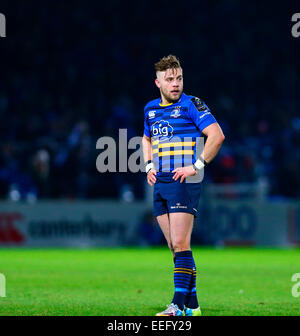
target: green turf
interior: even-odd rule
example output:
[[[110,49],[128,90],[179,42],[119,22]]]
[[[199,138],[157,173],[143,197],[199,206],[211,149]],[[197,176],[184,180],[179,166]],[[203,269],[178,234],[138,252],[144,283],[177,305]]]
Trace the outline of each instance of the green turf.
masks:
[[[171,255],[167,248],[139,249],[94,249],[90,250],[50,249],[0,249],[0,272],[6,276],[6,298],[0,297],[0,315],[82,315],[115,316],[153,316],[170,302],[173,293],[173,265]],[[294,298],[290,292],[294,283],[290,280],[294,273],[300,273],[300,249],[249,249],[237,248],[223,249],[193,248],[197,269],[197,285],[199,301],[204,315],[300,315],[300,297]]]

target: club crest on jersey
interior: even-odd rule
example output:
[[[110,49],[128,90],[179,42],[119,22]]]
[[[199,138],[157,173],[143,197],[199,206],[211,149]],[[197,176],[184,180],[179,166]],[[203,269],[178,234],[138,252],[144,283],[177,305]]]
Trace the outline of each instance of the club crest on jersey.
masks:
[[[169,139],[173,136],[173,128],[168,121],[162,120],[155,122],[152,126],[152,136],[154,137],[158,137],[160,142],[165,141]]]
[[[152,110],[150,111],[149,111],[148,115],[149,119],[151,119],[155,117],[155,112],[157,111]]]
[[[172,117],[176,118],[180,116],[181,114],[180,115],[180,110],[178,109],[174,109],[171,114],[170,117]]]

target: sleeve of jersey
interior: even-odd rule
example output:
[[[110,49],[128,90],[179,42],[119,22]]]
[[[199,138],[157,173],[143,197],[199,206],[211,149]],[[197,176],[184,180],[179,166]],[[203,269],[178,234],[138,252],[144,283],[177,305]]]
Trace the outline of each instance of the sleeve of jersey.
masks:
[[[202,132],[203,129],[212,124],[217,122],[213,115],[211,114],[210,110],[206,104],[202,101],[199,99],[192,98],[190,106],[188,112],[189,116],[191,119],[199,129]]]
[[[147,113],[144,113],[144,133],[148,138],[152,137],[150,135],[150,129],[147,117]]]

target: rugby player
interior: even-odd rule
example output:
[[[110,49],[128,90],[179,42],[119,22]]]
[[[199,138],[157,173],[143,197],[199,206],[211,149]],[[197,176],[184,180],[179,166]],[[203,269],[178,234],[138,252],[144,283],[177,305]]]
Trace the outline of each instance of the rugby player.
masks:
[[[155,314],[159,316],[201,316],[201,311],[196,294],[196,267],[190,245],[194,219],[196,217],[200,194],[201,183],[188,183],[188,178],[197,174],[203,174],[203,168],[215,158],[225,138],[219,125],[207,106],[201,99],[183,93],[183,71],[177,57],[173,55],[168,55],[155,64],[156,76],[155,83],[160,91],[160,98],[148,102],[144,109],[144,133],[142,143],[148,185],[154,186],[153,194],[154,214],[165,237],[173,256],[174,264],[174,285],[175,289],[172,301],[163,312]],[[207,136],[205,144],[200,155],[196,158],[196,144],[202,133]]]

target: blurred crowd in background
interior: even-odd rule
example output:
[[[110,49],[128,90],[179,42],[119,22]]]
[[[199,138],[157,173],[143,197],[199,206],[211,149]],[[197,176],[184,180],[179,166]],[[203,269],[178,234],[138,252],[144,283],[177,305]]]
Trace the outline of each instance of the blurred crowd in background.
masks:
[[[144,198],[145,178],[144,173],[99,173],[96,168],[96,159],[100,152],[96,147],[96,140],[103,136],[112,136],[118,141],[119,128],[127,128],[129,138],[143,135],[144,105],[150,100],[158,97],[159,92],[154,85],[154,65],[161,57],[171,53],[179,56],[184,72],[184,92],[202,98],[210,108],[223,129],[226,140],[220,152],[205,173],[206,183],[257,183],[262,180],[269,185],[269,198],[281,199],[300,198],[300,145],[299,44],[290,34],[290,18],[284,4],[273,4],[270,12],[263,8],[263,3],[228,0],[201,3],[197,1],[162,3],[158,7],[146,1],[132,3],[113,0],[104,4],[95,0],[85,3],[75,1],[71,5],[64,2],[21,2],[13,6],[8,2],[0,7],[7,19],[7,38],[1,39],[0,118],[0,198],[32,200],[50,198],[84,199],[97,198],[119,198],[126,194],[129,200]]]

